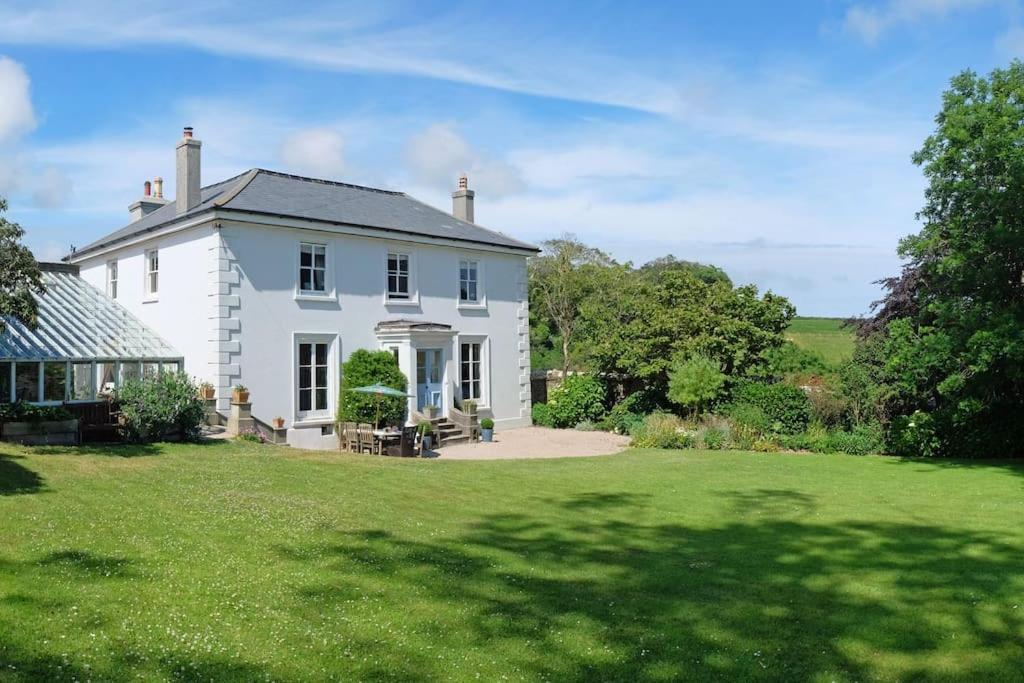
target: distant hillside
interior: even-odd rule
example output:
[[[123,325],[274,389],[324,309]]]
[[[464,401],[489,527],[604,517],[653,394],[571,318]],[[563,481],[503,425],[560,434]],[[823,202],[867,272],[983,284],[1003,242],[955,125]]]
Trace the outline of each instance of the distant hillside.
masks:
[[[797,317],[793,321],[785,336],[798,346],[815,352],[831,364],[838,363],[851,358],[854,346],[854,335],[852,330],[843,327],[841,319],[831,318]]]

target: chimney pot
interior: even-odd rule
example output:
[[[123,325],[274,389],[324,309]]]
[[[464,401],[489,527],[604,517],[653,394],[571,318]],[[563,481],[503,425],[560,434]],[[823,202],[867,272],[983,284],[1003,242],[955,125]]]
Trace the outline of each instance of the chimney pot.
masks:
[[[183,130],[183,137],[186,138],[191,139],[193,136],[193,128],[189,126],[185,126]]]
[[[159,199],[163,198],[163,178],[158,176],[154,179],[153,183],[153,187],[154,197]]]
[[[144,197],[150,197],[151,195],[151,182],[147,180],[147,181],[144,182]]]

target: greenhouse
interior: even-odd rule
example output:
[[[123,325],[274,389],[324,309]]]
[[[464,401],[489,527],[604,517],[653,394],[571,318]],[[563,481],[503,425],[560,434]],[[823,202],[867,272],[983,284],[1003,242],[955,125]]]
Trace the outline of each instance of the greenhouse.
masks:
[[[81,403],[109,399],[118,386],[131,379],[182,369],[182,356],[155,333],[115,301],[80,278],[76,266],[40,263],[46,293],[38,297],[38,325],[34,330],[13,319],[5,318],[6,329],[0,336],[0,403],[20,401],[35,403]]]

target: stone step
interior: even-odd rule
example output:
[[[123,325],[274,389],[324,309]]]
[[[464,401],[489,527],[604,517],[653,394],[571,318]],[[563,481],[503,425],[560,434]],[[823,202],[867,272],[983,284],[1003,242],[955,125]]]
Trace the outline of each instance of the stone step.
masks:
[[[451,436],[447,436],[442,439],[438,446],[439,447],[461,443],[465,443],[469,442],[469,436],[460,432],[460,433]]]

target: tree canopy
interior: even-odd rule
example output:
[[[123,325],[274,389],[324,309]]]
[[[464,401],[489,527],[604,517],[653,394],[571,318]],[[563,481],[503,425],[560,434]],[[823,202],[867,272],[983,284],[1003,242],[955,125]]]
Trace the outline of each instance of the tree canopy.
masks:
[[[38,309],[35,296],[44,292],[39,266],[29,249],[20,243],[25,231],[17,224],[9,221],[3,215],[7,209],[7,202],[0,197],[0,334],[6,329],[4,318],[11,317],[32,328],[36,327]]]
[[[881,410],[889,420],[922,411],[934,426],[944,453],[980,457],[1024,454],[1024,423],[1019,418],[1024,408],[1024,64],[1016,60],[1008,68],[995,70],[986,78],[967,70],[954,78],[944,96],[936,127],[913,158],[928,180],[919,232],[900,241],[899,254],[908,261],[900,275],[884,282],[888,294],[876,304],[873,317],[861,325],[862,338],[878,337],[865,365],[880,385]]]

